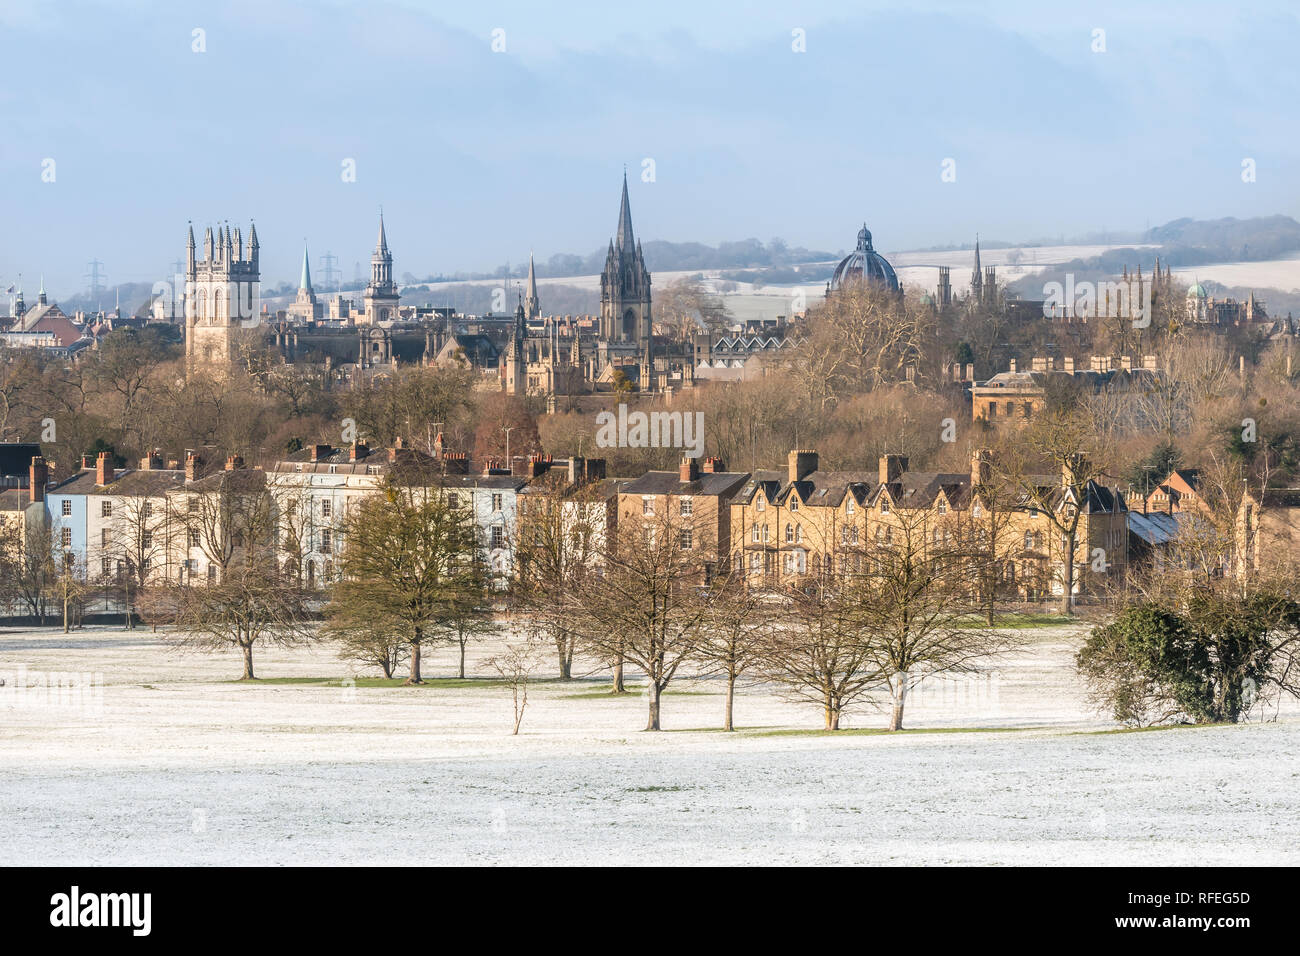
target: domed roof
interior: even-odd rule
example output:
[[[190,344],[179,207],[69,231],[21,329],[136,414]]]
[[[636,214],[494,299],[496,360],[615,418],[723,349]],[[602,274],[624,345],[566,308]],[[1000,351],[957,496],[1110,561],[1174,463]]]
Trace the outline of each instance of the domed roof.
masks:
[[[1188,298],[1207,298],[1208,296],[1207,292],[1201,284],[1195,283],[1189,289],[1187,295]]]
[[[832,292],[840,289],[850,282],[866,280],[884,282],[890,289],[899,290],[899,283],[895,270],[885,258],[874,250],[872,243],[872,236],[865,223],[858,234],[856,250],[841,261],[835,270],[830,284]]]

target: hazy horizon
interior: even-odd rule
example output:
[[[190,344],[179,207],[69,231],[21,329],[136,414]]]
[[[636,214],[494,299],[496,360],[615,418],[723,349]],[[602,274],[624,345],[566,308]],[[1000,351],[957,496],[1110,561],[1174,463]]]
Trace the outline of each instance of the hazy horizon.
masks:
[[[753,237],[817,249],[847,249],[865,219],[882,251],[967,243],[976,234],[1006,241],[1140,230],[1172,219],[1300,215],[1297,76],[1290,59],[1300,37],[1300,18],[1281,3],[1250,12],[1195,3],[1164,16],[1109,3],[1059,10],[1008,2],[973,11],[963,4],[925,3],[905,12],[879,5],[847,13],[830,4],[755,3],[720,11],[667,2],[651,11],[576,5],[557,11],[514,2],[451,10],[418,3],[236,2],[219,9],[189,3],[10,0],[0,12],[7,71],[0,85],[0,116],[10,134],[0,149],[0,173],[8,183],[0,278],[33,294],[42,274],[52,299],[84,291],[88,261],[103,260],[107,284],[156,281],[184,254],[185,225],[257,222],[266,283],[296,280],[305,237],[315,270],[326,250],[337,255],[344,282],[368,262],[382,203],[397,275],[488,271],[504,263],[595,250],[612,236],[625,163],[638,238],[709,243]],[[805,30],[806,53],[791,50],[794,29]],[[956,161],[956,182],[940,180],[946,158]],[[1246,157],[1256,161],[1256,182],[1241,180]],[[342,162],[356,162],[356,182],[342,182]],[[204,29],[205,53],[192,52],[194,28]],[[41,181],[46,159],[55,160],[55,182]],[[1097,28],[1105,30],[1105,53],[1092,52]],[[655,182],[641,181],[646,158],[655,163]],[[497,28],[504,30],[505,52],[491,50]]]

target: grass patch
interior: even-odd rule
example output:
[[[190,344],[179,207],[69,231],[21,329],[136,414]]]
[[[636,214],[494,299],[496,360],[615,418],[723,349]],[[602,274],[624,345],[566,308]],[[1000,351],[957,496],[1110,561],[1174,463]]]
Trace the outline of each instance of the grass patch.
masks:
[[[609,689],[609,685],[604,686],[599,689],[587,690],[561,695],[561,699],[580,700],[611,700],[644,699],[646,689],[645,685],[627,683],[625,693],[615,694]],[[671,686],[662,693],[661,697],[710,696],[719,695],[721,691],[677,690]]]
[[[408,685],[405,677],[386,678],[372,677],[346,678],[307,677],[260,678],[254,682],[233,680],[226,683],[254,683],[263,685],[314,686],[340,688],[345,686],[344,681],[350,681],[349,686],[360,688],[413,688],[418,690],[481,689],[510,688],[510,682],[497,678],[470,678],[426,677],[420,685]],[[530,685],[561,682],[558,678],[534,679],[529,681]]]
[[[616,694],[612,692],[612,682],[605,682],[593,687],[588,683],[589,689],[580,690],[575,692],[561,695],[562,699],[573,699],[620,700],[637,699],[641,697],[645,690],[645,685],[630,683],[625,683],[625,692]]]
[[[1090,736],[1128,734],[1167,731],[1206,729],[1214,728],[1235,727],[1242,725],[1228,722],[1215,722],[1217,723],[1187,724],[1169,724],[1141,727],[1122,727],[1103,730],[1077,732],[1072,735],[1086,735]]]
[[[884,728],[848,728],[837,730],[813,729],[782,729],[745,732],[747,736],[762,737],[820,737],[898,735],[984,733],[1006,733],[1023,732],[1040,729],[1036,727],[942,727],[940,728],[907,728],[897,731],[890,731]]]
[[[1067,616],[1058,614],[1041,612],[1010,612],[1001,614],[995,614],[993,628],[998,629],[1027,629],[1057,627],[1067,625],[1081,625],[1089,623],[1076,616]],[[966,619],[960,626],[974,629],[988,626],[986,618],[973,616]]]

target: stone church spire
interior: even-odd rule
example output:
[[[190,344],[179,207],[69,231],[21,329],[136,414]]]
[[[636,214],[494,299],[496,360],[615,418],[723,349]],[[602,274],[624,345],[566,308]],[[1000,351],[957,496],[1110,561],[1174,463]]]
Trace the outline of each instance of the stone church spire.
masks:
[[[625,170],[623,180],[620,214],[615,246],[620,251],[632,252],[635,247],[635,242],[632,225],[626,175]]]
[[[533,256],[530,251],[528,275],[526,289],[525,306],[527,317],[532,320],[540,317],[540,308]]]
[[[313,292],[311,284],[308,251],[307,245],[304,241],[304,247],[300,278],[300,283],[299,290],[310,294]]]

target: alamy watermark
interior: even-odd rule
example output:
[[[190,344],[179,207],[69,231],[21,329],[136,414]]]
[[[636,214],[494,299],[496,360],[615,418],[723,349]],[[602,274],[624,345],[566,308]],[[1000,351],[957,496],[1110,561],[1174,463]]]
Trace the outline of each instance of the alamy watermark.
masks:
[[[1076,282],[1073,273],[1066,273],[1065,282],[1049,281],[1043,285],[1043,315],[1052,319],[1074,318],[1087,319],[1106,317],[1131,319],[1135,328],[1150,327],[1152,316],[1152,279],[1148,277],[1134,277],[1122,280],[1093,282],[1088,280]]]
[[[639,411],[628,412],[627,404],[620,403],[617,413],[602,410],[596,417],[596,445],[602,448],[682,448],[686,458],[698,458],[703,454],[704,436],[704,412],[658,411],[649,412]]]
[[[102,673],[88,673],[28,671],[25,665],[19,665],[16,671],[0,671],[0,709],[37,710],[53,709],[78,711],[87,716],[100,716],[103,712],[103,698],[104,682]]]

